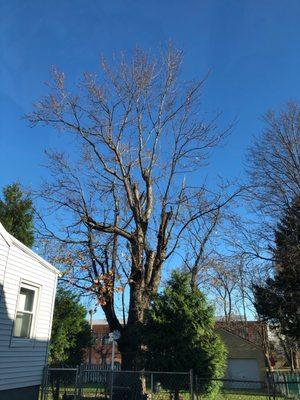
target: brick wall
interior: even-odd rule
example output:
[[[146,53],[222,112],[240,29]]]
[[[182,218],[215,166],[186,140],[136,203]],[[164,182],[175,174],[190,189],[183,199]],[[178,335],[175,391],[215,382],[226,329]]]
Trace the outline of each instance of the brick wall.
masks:
[[[93,343],[91,351],[91,364],[111,364],[112,354],[112,343],[109,343],[108,336],[110,332],[108,324],[104,323],[102,324],[96,324],[92,326],[93,338]],[[115,363],[121,363],[121,355],[116,346],[115,349]],[[88,364],[89,358],[89,350],[86,356],[86,361]]]

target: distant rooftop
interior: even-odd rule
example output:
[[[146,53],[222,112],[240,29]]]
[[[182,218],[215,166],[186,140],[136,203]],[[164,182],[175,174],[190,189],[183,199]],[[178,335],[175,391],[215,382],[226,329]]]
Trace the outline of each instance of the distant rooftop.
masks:
[[[92,321],[92,325],[108,325],[107,320],[105,319],[96,319]]]

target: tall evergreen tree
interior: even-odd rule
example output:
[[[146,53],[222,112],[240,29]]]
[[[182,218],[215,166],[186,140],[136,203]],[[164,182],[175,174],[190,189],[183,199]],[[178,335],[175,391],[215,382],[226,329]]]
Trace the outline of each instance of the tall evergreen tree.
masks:
[[[19,184],[16,182],[3,188],[3,198],[0,202],[0,221],[8,232],[29,247],[33,246],[34,240],[33,211],[33,206],[31,198],[23,193]]]
[[[223,376],[226,363],[226,349],[220,338],[215,332],[214,312],[213,307],[208,305],[203,294],[196,288],[191,288],[189,274],[177,271],[172,274],[163,292],[152,301],[147,320],[144,333],[144,347],[146,355],[146,367],[157,371],[188,371],[192,368],[199,377],[204,391],[208,394],[213,394],[217,392],[219,383],[213,380]]]
[[[300,340],[300,196],[297,196],[290,208],[286,209],[285,214],[278,225],[275,231],[275,240],[276,246],[274,250],[274,276],[266,281],[265,285],[255,287],[256,308],[259,315],[264,319],[268,321],[275,327],[279,328],[281,333],[299,342]]]

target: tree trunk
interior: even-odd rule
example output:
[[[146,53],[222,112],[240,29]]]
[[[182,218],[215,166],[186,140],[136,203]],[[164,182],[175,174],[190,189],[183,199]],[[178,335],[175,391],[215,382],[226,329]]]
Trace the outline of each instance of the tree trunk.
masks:
[[[124,348],[122,345],[118,347],[121,354],[121,370],[126,371],[130,371],[135,370],[137,355],[137,350],[131,348],[132,351],[129,351],[129,347],[125,345]]]
[[[298,370],[300,366],[299,363],[299,352],[300,351],[296,350],[294,352],[294,362],[295,370]]]
[[[294,372],[295,371],[294,360],[294,354],[293,349],[290,349],[290,360],[291,372]]]
[[[142,320],[136,320],[130,322],[128,321],[126,326],[123,330],[120,338],[118,342],[118,348],[121,354],[121,370],[140,370],[144,368],[144,364],[143,366],[140,359],[141,341],[141,335],[140,335]]]
[[[141,346],[140,328],[144,321],[145,311],[149,306],[150,301],[150,297],[149,293],[153,294],[157,292],[158,287],[160,280],[160,272],[162,268],[162,257],[165,257],[165,249],[163,248],[160,253],[160,257],[155,257],[155,252],[149,252],[143,260],[143,243],[144,239],[143,232],[139,231],[137,234],[136,240],[131,243],[132,262],[130,278],[130,293],[128,315],[125,325],[120,324],[117,317],[114,312],[114,308],[113,299],[103,307],[109,326],[110,330],[118,329],[122,335],[118,341],[118,349],[121,354],[121,370],[140,370],[144,368],[139,357]]]

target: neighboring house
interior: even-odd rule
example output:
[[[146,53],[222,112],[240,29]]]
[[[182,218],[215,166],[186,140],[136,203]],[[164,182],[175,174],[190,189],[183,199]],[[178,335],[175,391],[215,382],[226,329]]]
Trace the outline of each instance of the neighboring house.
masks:
[[[259,321],[253,320],[255,321],[233,320],[227,322],[219,318],[216,323],[218,328],[223,328],[232,332],[262,347],[267,347],[269,339],[268,338],[268,331],[266,322]]]
[[[90,350],[87,355],[86,360],[87,364],[90,360],[92,364],[100,364],[108,366],[111,365],[112,357],[112,344],[109,340],[109,334],[110,332],[108,324],[106,320],[95,320],[92,324],[93,344]],[[115,366],[121,365],[121,355],[116,346],[115,357]]]
[[[255,327],[256,321],[250,321],[249,324],[245,323],[243,330],[240,325],[240,322],[228,324],[217,322],[216,329],[224,343],[228,351],[226,378],[232,380],[251,381],[255,381],[258,383],[246,383],[232,382],[229,386],[233,388],[255,389],[261,387],[260,381],[265,382],[266,370],[265,355],[262,344],[261,338],[256,329],[260,329],[260,326]],[[250,330],[250,335],[246,334]]]
[[[57,280],[59,271],[8,233],[0,223],[0,400],[37,400],[39,388],[42,382],[43,370],[47,361],[48,345],[50,337]]]

